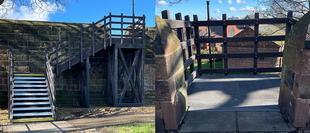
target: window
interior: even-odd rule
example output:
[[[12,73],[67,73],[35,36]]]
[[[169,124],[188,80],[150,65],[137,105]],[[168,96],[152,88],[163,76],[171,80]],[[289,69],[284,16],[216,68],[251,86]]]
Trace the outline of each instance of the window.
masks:
[[[229,30],[229,37],[233,37],[235,33],[235,31],[233,27],[232,26]]]

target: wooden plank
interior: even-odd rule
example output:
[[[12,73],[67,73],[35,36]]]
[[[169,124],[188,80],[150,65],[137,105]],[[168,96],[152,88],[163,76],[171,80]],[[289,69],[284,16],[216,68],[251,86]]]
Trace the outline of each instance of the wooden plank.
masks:
[[[195,55],[192,55],[191,57],[184,61],[184,69],[186,69],[191,65],[193,64],[196,58],[195,59]]]
[[[258,20],[258,24],[275,24],[288,23],[289,21],[289,19],[285,18],[274,18],[268,19],[268,18],[267,19],[263,19],[255,20],[257,19],[240,20],[225,20],[227,21],[221,20],[205,21],[198,21],[197,24],[199,26],[223,26],[225,22],[226,25],[253,25],[257,23]]]
[[[252,73],[254,70],[254,68],[231,68],[227,69],[228,73]],[[281,72],[281,69],[283,68],[279,67],[277,68],[257,68],[257,72]],[[202,73],[225,73],[225,69],[202,69],[202,71],[201,69]]]
[[[193,25],[193,23],[189,21],[181,20],[177,20],[163,19],[171,29],[181,28],[188,27],[192,27]]]
[[[255,57],[255,53],[234,53],[230,54],[226,54],[227,58],[253,58]],[[260,53],[257,53],[257,57],[281,57],[283,56],[283,52],[264,52]],[[201,54],[200,57],[202,59],[217,58],[217,59],[224,58],[225,58],[225,55],[223,54]]]
[[[257,39],[259,42],[272,41],[283,41],[285,40],[285,36],[284,35],[280,35],[278,36],[259,36]],[[255,37],[228,37],[227,40],[227,42],[254,42],[256,39]],[[198,40],[197,38],[197,43],[211,43],[224,42],[224,39],[222,38],[199,38]]]
[[[181,44],[182,49],[188,49],[188,47],[193,46],[195,44],[194,39],[188,39],[190,40],[182,41]]]

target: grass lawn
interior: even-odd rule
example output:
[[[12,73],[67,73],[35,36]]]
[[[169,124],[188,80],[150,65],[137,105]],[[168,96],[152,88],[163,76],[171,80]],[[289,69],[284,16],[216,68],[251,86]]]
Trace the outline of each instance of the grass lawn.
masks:
[[[155,123],[135,123],[137,124],[132,124],[124,125],[114,126],[106,127],[102,129],[101,130],[101,131],[115,133],[155,133]]]
[[[215,64],[215,68],[223,68],[223,63],[221,59],[220,61],[216,61]],[[207,61],[208,62],[204,61],[206,62],[202,62],[202,69],[206,69],[210,68],[210,63]],[[197,67],[198,69],[198,64],[196,61],[194,64],[194,71]],[[215,75],[225,75],[222,73],[214,73],[216,74],[212,74]],[[190,74],[190,67],[186,68],[188,69],[188,73]],[[210,75],[210,73],[203,73],[203,75]],[[214,61],[212,64],[212,65],[214,69]]]

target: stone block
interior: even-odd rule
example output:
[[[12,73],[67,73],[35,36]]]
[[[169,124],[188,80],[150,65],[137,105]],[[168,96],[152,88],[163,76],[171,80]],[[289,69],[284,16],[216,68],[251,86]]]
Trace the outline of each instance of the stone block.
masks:
[[[156,90],[156,100],[159,101],[174,101],[176,91],[176,87],[175,82],[173,78],[168,79],[170,80],[161,81],[157,81],[155,82]]]

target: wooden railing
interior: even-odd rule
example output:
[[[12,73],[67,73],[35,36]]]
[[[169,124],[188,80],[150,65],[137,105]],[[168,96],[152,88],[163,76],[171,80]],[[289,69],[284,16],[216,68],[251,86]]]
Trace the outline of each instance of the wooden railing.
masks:
[[[50,63],[51,61],[47,55],[45,55],[45,79],[48,87],[49,99],[50,105],[51,103],[52,112],[54,120],[56,120],[55,106],[56,104],[55,93],[56,95],[55,90],[55,84],[54,86],[55,80],[55,76],[53,72],[53,68]]]
[[[14,63],[13,54],[14,56],[13,50],[14,49],[10,48],[9,53],[9,67],[8,82],[8,110],[9,108],[8,113],[8,117],[11,122],[12,122],[13,116],[13,108],[12,110],[13,104],[13,97],[14,93],[13,89],[14,85]]]
[[[114,15],[113,16],[110,12],[109,16],[104,16],[104,18],[86,27],[81,29],[80,32],[72,34],[53,45],[47,48],[45,54],[49,57],[51,65],[55,68],[55,73],[58,74],[63,71],[67,69],[71,69],[71,67],[79,62],[83,62],[84,59],[92,55],[94,56],[96,52],[102,49],[112,45],[115,41],[123,45],[134,44],[136,39],[143,39],[143,34],[141,34],[143,31],[142,27],[144,26],[145,16],[141,17],[135,16]],[[127,34],[124,33],[127,32]]]
[[[229,73],[251,73],[256,74],[259,72],[281,72],[281,67],[269,68],[258,68],[257,66],[258,58],[269,57],[282,57],[284,52],[258,52],[258,42],[275,41],[284,41],[286,36],[285,35],[265,36],[259,36],[259,26],[262,24],[286,24],[286,35],[290,30],[291,28],[297,21],[292,18],[292,12],[288,12],[287,18],[259,18],[259,14],[257,12],[254,19],[244,20],[226,20],[226,14],[223,13],[222,20],[203,21],[199,21],[197,15],[193,16],[194,21],[190,21],[189,16],[185,16],[185,20],[182,20],[182,16],[179,12],[175,16],[176,20],[171,20],[170,15],[168,10],[162,11],[162,17],[171,29],[176,29],[179,40],[180,39],[183,52],[184,69],[185,77],[188,85],[196,75],[193,64],[197,60],[197,71],[199,75],[206,73],[212,74],[213,73],[223,73],[226,75]],[[254,25],[254,36],[248,37],[227,37],[227,25]],[[254,46],[254,53],[227,53],[227,42],[253,42]],[[199,34],[199,27],[203,26],[207,27],[210,26],[219,26],[223,27],[223,36],[219,38],[213,38],[201,37]],[[228,58],[253,58],[253,68],[228,68]],[[201,52],[200,43],[217,43],[219,42],[223,43],[223,52],[219,54],[202,54]],[[202,59],[223,59],[223,68],[214,68],[210,67],[209,69],[202,68]],[[191,47],[195,45],[196,47],[196,53],[194,56]],[[190,67],[190,76],[188,76],[187,67]],[[184,33],[183,30],[187,30]]]

